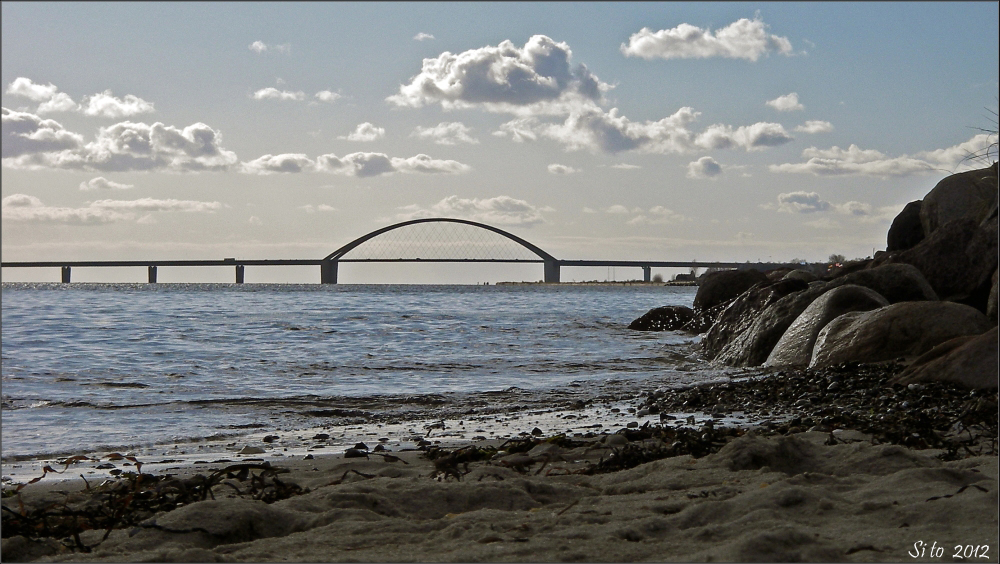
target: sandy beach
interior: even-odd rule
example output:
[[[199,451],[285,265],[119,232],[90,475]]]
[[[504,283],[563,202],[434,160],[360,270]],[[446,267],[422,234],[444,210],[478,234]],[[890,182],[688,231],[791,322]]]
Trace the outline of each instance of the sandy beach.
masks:
[[[662,447],[655,438],[630,441],[626,432],[594,434],[589,438],[537,437],[511,441],[489,440],[427,450],[356,450],[354,456],[311,454],[268,459],[281,473],[261,471],[265,459],[251,454],[234,456],[209,499],[152,515],[131,526],[113,530],[106,539],[101,529],[80,533],[79,542],[93,550],[88,553],[51,539],[4,538],[2,555],[6,561],[794,561],[942,561],[958,553],[970,561],[997,561],[998,459],[994,454],[943,462],[940,449],[915,450],[896,445],[874,445],[870,434],[840,429],[833,433],[813,431],[767,436],[742,431],[717,452],[698,458],[684,454],[609,473],[586,474],[597,463],[637,449]],[[43,507],[84,509],[102,497],[96,481],[87,492],[81,480],[59,481],[49,477],[21,489],[24,513]],[[228,464],[181,466],[156,482],[161,493],[198,480]],[[262,475],[258,497],[277,489],[263,484],[276,477],[286,490],[293,483],[304,492],[270,503],[252,498],[254,475]],[[485,459],[463,464],[455,452],[487,454]]]

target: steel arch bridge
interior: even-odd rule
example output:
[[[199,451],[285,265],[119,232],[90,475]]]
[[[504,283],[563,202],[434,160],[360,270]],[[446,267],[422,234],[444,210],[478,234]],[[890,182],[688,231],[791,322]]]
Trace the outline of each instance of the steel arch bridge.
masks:
[[[375,230],[352,241],[341,247],[324,258],[321,264],[321,283],[336,284],[338,275],[339,262],[494,262],[517,263],[544,263],[544,282],[549,283],[559,282],[560,261],[550,254],[526,240],[506,231],[490,225],[469,220],[453,218],[423,218],[401,222]],[[349,253],[365,243],[383,234],[405,227],[427,223],[451,223],[471,226],[497,234],[523,247],[539,258],[535,259],[511,258],[492,258],[488,259],[458,258],[343,258]]]

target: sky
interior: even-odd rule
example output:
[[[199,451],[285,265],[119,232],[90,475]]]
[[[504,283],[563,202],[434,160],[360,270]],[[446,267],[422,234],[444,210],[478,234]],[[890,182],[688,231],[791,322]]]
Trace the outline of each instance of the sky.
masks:
[[[887,227],[906,203],[921,198],[948,174],[985,166],[969,156],[997,141],[982,131],[996,128],[1000,34],[998,3],[62,3],[2,3],[2,258],[7,261],[321,258],[353,239],[387,225],[414,218],[453,217],[487,223],[522,237],[560,259],[748,261],[825,260],[831,253],[863,258],[885,248]],[[463,283],[539,280],[542,265],[341,264],[341,283]],[[319,267],[246,267],[246,282],[319,282]],[[232,268],[163,268],[159,281],[232,282]],[[77,268],[73,281],[145,281],[145,269]],[[641,278],[640,269],[563,268],[563,281]],[[2,281],[59,281],[58,269],[6,269]]]

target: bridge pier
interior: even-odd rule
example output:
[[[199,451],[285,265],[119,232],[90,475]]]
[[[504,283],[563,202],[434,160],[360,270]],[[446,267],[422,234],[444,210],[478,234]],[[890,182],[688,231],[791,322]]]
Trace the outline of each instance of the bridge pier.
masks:
[[[643,278],[644,282],[650,282],[651,280],[651,267],[649,266],[642,266],[643,274]]]
[[[560,283],[560,264],[558,260],[544,260],[544,283]]]
[[[71,277],[71,267],[67,266],[61,266],[61,283],[70,283]]]
[[[244,284],[244,265],[236,265],[235,270],[235,284]]]
[[[148,275],[148,283],[157,283],[157,267],[153,265],[147,267]]]
[[[324,261],[321,265],[321,284],[337,284],[338,280],[338,261]]]

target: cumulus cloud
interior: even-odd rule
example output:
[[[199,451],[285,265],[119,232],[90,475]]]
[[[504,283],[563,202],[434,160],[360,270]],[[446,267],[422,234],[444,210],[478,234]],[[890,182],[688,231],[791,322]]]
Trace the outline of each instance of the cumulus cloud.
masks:
[[[790,111],[797,111],[804,110],[804,106],[799,102],[797,92],[793,92],[789,94],[780,96],[765,103],[779,111],[785,112]]]
[[[705,179],[714,178],[722,174],[723,171],[721,165],[710,156],[703,156],[696,161],[690,162],[687,166],[687,172],[686,177],[694,179]]]
[[[615,214],[627,214],[631,211],[626,207],[620,204],[616,204],[609,207],[604,210],[606,213]],[[642,212],[641,208],[636,208],[635,212]]]
[[[337,208],[326,204],[317,204],[319,205],[306,204],[308,205],[300,206],[300,209],[303,209],[306,213],[313,214],[319,212],[333,212],[337,211]]]
[[[304,100],[305,96],[304,92],[300,91],[295,92],[279,90],[273,87],[267,87],[257,91],[252,94],[252,99],[259,100],[269,99],[299,101]]]
[[[644,28],[630,37],[628,44],[622,44],[620,48],[623,55],[640,57],[649,60],[659,58],[663,59],[724,57],[756,61],[762,56],[772,52],[791,55],[793,50],[790,41],[786,38],[768,33],[768,27],[759,17],[752,20],[744,18],[714,32],[685,23],[681,24],[674,28],[654,32],[648,28]]]
[[[2,199],[2,216],[5,221],[39,222],[81,224],[97,224],[127,221],[137,221],[141,214],[152,212],[180,212],[211,213],[223,207],[220,202],[211,202],[169,199],[163,200],[148,198],[133,200],[99,200],[79,208],[57,207],[47,206],[37,197],[21,194],[15,194]]]
[[[560,164],[553,163],[553,164],[548,165],[547,169],[549,173],[558,175],[565,174],[572,174],[581,171],[572,167]]]
[[[794,139],[784,128],[781,124],[765,122],[760,122],[747,126],[741,126],[735,129],[728,125],[716,124],[710,126],[696,138],[695,145],[707,149],[723,149],[735,147],[741,147],[747,150],[755,150],[782,145]]]
[[[417,41],[432,40],[436,38],[431,34],[426,33],[422,32],[419,32],[412,38]]]
[[[806,148],[801,155],[807,161],[800,163],[787,163],[768,166],[772,172],[787,173],[805,173],[822,176],[850,175],[884,177],[899,177],[953,170],[962,164],[968,156],[988,147],[991,141],[990,135],[978,134],[964,142],[948,148],[920,152],[913,156],[903,155],[896,157],[890,157],[879,151],[871,149],[862,149],[853,143],[846,150],[834,145],[831,149]]]
[[[85,115],[112,118],[121,118],[155,111],[153,104],[130,94],[125,96],[124,100],[113,96],[110,90],[84,98],[81,104],[81,110]]]
[[[612,168],[627,170],[631,170],[643,168],[641,166],[625,163],[618,163],[610,166]]]
[[[25,97],[36,102],[40,102],[48,100],[55,96],[58,89],[54,84],[50,83],[48,85],[36,84],[31,79],[24,77],[18,77],[7,86],[6,93]]]
[[[892,206],[874,208],[870,203],[855,201],[849,201],[838,204],[823,200],[816,192],[797,191],[779,194],[777,198],[777,204],[773,203],[763,204],[761,208],[785,213],[802,214],[807,214],[831,212],[851,217],[863,223],[889,222],[899,213],[899,208]],[[828,218],[821,218],[804,223],[806,225],[819,228],[827,228],[839,226],[837,222]]]
[[[457,161],[434,159],[427,155],[421,154],[408,158],[392,157],[382,153],[357,152],[340,157],[333,154],[322,155],[316,159],[316,168],[321,171],[362,178],[371,177],[399,172],[404,173],[457,174],[470,171],[471,167]]]
[[[534,35],[520,49],[507,39],[498,45],[469,50],[456,54],[445,52],[435,58],[424,59],[421,71],[407,84],[401,85],[399,93],[386,99],[399,106],[416,107],[439,103],[446,109],[455,108],[480,107],[489,111],[512,112],[527,108],[534,112],[544,111],[545,106],[554,107],[583,100],[598,101],[611,86],[603,83],[583,65],[571,66],[571,50],[566,43],[557,42],[544,35]]]
[[[819,133],[825,133],[833,131],[833,126],[829,121],[815,120],[809,120],[803,124],[795,127],[793,131],[812,134]]]
[[[359,124],[353,132],[346,136],[341,136],[337,138],[360,142],[370,142],[384,137],[386,129],[374,126],[371,122],[365,122],[360,124]]]
[[[181,129],[158,122],[151,125],[126,121],[100,129],[92,142],[84,144],[82,136],[64,129],[58,122],[40,118],[36,115],[22,112],[15,112],[3,108],[3,166],[16,169],[70,169],[112,172],[160,170],[178,172],[192,171],[227,170],[238,161],[236,154],[221,147],[221,134],[204,123],[197,123]]]
[[[427,140],[431,140],[437,144],[446,145],[453,145],[460,143],[478,144],[479,140],[470,136],[471,129],[460,122],[442,122],[435,126],[429,127],[417,126],[411,134],[411,136]]]
[[[275,155],[267,154],[251,161],[242,163],[241,168],[241,172],[250,174],[267,175],[278,173],[298,173],[315,169],[316,163],[303,154],[283,154]]]
[[[659,225],[674,224],[688,221],[690,219],[670,209],[662,206],[655,206],[634,217],[627,222],[630,225]]]
[[[259,54],[269,51],[274,51],[282,53],[289,53],[291,49],[291,44],[271,45],[262,42],[264,41],[256,40],[248,46],[249,49]]]
[[[332,103],[341,98],[343,95],[327,90],[323,90],[325,91],[320,91],[315,94],[314,97],[321,102]]]
[[[81,109],[72,99],[68,94],[59,92],[46,101],[40,104],[37,109],[37,113],[43,113],[66,112]]]
[[[466,219],[494,225],[513,225],[528,226],[544,222],[543,212],[554,210],[547,207],[536,207],[525,201],[503,195],[486,199],[465,199],[454,195],[445,198],[428,208],[412,205],[399,208],[402,212],[396,215],[398,219],[403,220],[445,216]]]
[[[83,182],[79,185],[79,189],[84,191],[93,190],[119,190],[130,189],[134,187],[134,185],[118,183],[109,180],[103,177],[96,177],[88,181]]]
[[[810,213],[826,211],[832,209],[832,203],[821,199],[818,193],[814,192],[796,191],[797,192],[783,193],[778,195],[777,199],[778,203],[776,207],[777,211],[787,213]]]
[[[83,136],[67,130],[58,122],[54,120],[41,118],[35,114],[13,111],[2,107],[2,142],[0,146],[5,165],[8,158],[33,155],[34,154],[77,150],[83,147],[84,143]]]

